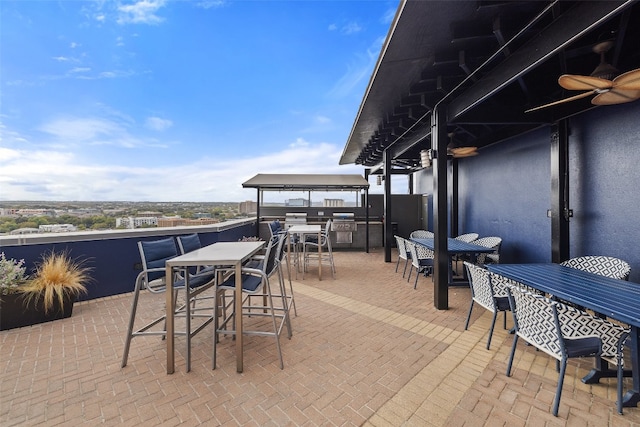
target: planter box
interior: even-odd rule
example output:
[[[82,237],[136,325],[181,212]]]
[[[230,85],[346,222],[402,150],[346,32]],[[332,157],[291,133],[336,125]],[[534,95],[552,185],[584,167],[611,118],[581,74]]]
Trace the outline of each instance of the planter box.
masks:
[[[0,330],[5,330],[27,326],[70,317],[72,314],[75,297],[71,295],[65,295],[64,300],[64,310],[60,310],[59,306],[54,306],[46,315],[42,306],[43,300],[39,298],[30,301],[28,305],[25,304],[25,295],[18,293],[14,294],[0,295]]]

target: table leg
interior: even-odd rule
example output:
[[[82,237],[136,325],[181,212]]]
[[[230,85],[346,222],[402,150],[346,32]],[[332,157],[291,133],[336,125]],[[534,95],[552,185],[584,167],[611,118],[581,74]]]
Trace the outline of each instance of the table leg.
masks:
[[[633,379],[632,382],[632,389],[626,392],[626,393],[623,397],[623,407],[636,407],[640,401],[640,364],[639,360],[640,356],[640,328],[633,326],[631,329],[629,346],[631,347],[631,367]]]
[[[318,274],[319,280],[322,280],[322,244],[321,240],[322,236],[322,232],[318,232],[318,263],[319,261],[318,269],[319,267]]]
[[[167,374],[173,374],[175,369],[174,362],[174,310],[175,312],[173,293],[173,276],[171,267],[167,266],[166,269],[166,292],[165,290],[166,298],[166,341],[167,363]]]
[[[243,337],[242,322],[243,318],[242,311],[242,289],[241,266],[241,261],[235,264],[235,296],[234,300],[235,308],[234,306],[235,327],[237,370],[238,373],[243,372]]]

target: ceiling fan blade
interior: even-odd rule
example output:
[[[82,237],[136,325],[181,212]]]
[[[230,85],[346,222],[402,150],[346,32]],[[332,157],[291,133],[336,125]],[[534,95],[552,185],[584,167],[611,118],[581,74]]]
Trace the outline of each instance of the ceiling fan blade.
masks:
[[[530,112],[556,105],[572,101],[587,97],[595,93],[595,90],[591,90],[593,91],[584,92],[580,94],[567,98],[560,100],[547,104],[532,108],[525,111],[526,112]]]
[[[558,82],[561,87],[568,90],[583,90],[604,89],[611,88],[613,84],[612,81],[596,77],[579,75],[564,74],[559,77]]]
[[[620,104],[634,101],[640,98],[640,90],[623,90],[616,88],[603,93],[597,95],[591,100],[592,104],[597,105],[609,105]]]
[[[461,158],[474,156],[478,155],[477,147],[473,146],[465,146],[461,147],[456,147],[448,149],[448,154],[454,158]]]
[[[613,87],[618,89],[627,90],[640,90],[640,69],[635,69],[620,75],[613,80]]]
[[[477,152],[477,147],[473,146],[462,146],[464,147],[459,147],[451,148],[449,151],[454,155],[462,155],[469,154],[475,152]]]

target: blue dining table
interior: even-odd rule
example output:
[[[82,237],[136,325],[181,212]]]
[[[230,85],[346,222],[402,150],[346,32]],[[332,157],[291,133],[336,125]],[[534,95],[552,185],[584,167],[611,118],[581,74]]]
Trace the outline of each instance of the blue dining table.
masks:
[[[630,407],[636,406],[640,400],[640,373],[639,369],[640,343],[640,284],[606,277],[553,263],[542,264],[494,264],[486,266],[490,271],[558,298],[578,305],[631,326],[631,369],[633,378],[631,390],[627,391],[623,399],[623,406]],[[598,382],[600,377],[610,376],[610,372],[593,371],[582,380],[587,383]]]
[[[449,262],[448,282],[450,286],[457,285],[468,285],[468,281],[465,280],[461,281],[453,281],[453,272],[451,268],[451,258],[453,255],[470,254],[473,262],[479,253],[491,253],[495,249],[466,242],[452,238],[448,238],[447,243]],[[435,247],[433,238],[411,238],[410,240],[427,248],[433,251]]]

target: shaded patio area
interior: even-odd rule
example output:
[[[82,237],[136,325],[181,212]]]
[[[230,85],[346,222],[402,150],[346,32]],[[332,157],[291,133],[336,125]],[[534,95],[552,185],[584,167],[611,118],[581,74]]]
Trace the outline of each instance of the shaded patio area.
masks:
[[[569,361],[558,419],[550,414],[557,378],[554,360],[530,347],[519,345],[511,379],[504,376],[512,337],[497,324],[490,351],[485,349],[490,313],[475,307],[469,331],[463,329],[470,299],[469,288],[456,288],[449,293],[449,310],[434,309],[432,280],[421,277],[416,291],[395,269],[395,263],[384,263],[382,250],[367,252],[335,252],[337,278],[318,281],[313,267],[303,280],[294,281],[299,316],[293,318],[294,338],[281,337],[285,369],[280,371],[274,341],[265,337],[245,337],[244,373],[236,373],[234,350],[230,337],[220,339],[217,370],[211,370],[212,326],[194,338],[192,345],[192,372],[185,373],[184,340],[179,336],[176,341],[176,374],[167,375],[165,345],[158,337],[137,338],[133,341],[127,368],[119,368],[132,294],[98,299],[76,304],[72,318],[32,327],[0,332],[2,351],[0,393],[0,425],[104,424],[109,425],[252,425],[256,426],[317,425],[423,426],[428,425],[639,425],[640,408],[626,408],[623,417],[615,412],[615,380],[607,379],[596,385],[583,385],[580,380],[590,368],[593,360]],[[164,299],[144,295],[147,308],[143,315],[150,317],[164,310]]]

